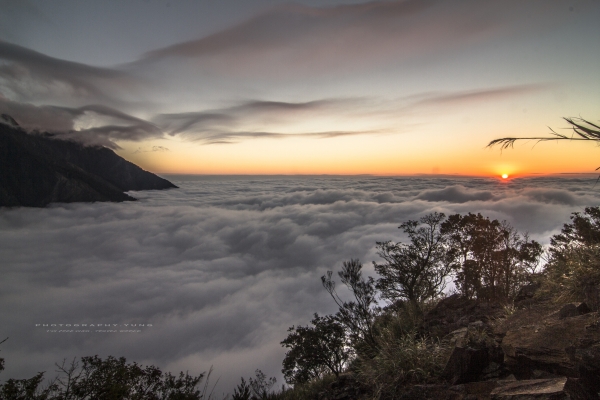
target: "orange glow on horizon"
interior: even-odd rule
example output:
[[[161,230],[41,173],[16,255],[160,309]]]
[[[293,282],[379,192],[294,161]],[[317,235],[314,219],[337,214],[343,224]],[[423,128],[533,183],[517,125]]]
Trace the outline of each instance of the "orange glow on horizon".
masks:
[[[371,137],[365,138],[357,136],[345,138],[318,140],[297,138],[282,140],[256,140],[224,145],[199,145],[177,140],[158,140],[145,146],[161,146],[170,150],[161,152],[135,152],[140,143],[122,143],[122,148],[116,152],[126,159],[149,171],[162,174],[239,175],[355,175],[398,176],[433,175],[495,177],[505,183],[521,177],[570,173],[594,173],[597,164],[598,148],[579,143],[570,143],[562,145],[543,143],[533,149],[529,146],[517,146],[509,151],[501,151],[494,149],[482,149],[479,142],[461,147],[451,142],[433,145],[428,141],[420,140],[403,135],[385,136],[385,145]]]

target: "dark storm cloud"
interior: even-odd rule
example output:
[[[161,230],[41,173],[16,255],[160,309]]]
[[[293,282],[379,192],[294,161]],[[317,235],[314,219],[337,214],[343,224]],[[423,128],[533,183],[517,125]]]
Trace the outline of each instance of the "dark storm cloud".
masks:
[[[201,372],[213,364],[226,392],[243,376],[249,376],[256,367],[278,377],[284,352],[279,345],[290,325],[307,324],[313,312],[332,313],[334,306],[321,286],[319,278],[325,271],[339,268],[342,261],[355,256],[363,260],[367,273],[373,273],[370,261],[378,259],[374,247],[376,241],[403,239],[398,224],[434,211],[450,213],[480,212],[493,218],[506,219],[522,231],[528,230],[533,237],[548,244],[548,236],[558,231],[571,212],[598,202],[592,179],[514,180],[509,186],[490,179],[446,178],[302,177],[212,177],[179,179],[171,177],[180,190],[136,192],[140,201],[129,203],[57,204],[45,209],[0,209],[0,257],[3,261],[0,289],[2,335],[11,337],[1,348],[8,366],[4,376],[27,377],[41,369],[53,371],[52,363],[75,356],[112,354],[178,371]],[[49,334],[33,325],[37,323],[92,323],[153,323],[153,327],[131,336],[123,334]]]

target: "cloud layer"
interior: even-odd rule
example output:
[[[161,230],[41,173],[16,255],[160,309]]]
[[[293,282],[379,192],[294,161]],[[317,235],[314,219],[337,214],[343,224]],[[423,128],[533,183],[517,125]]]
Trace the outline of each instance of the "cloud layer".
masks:
[[[229,391],[241,376],[248,376],[257,368],[278,377],[284,351],[279,345],[290,325],[306,324],[313,312],[330,313],[336,311],[318,279],[328,270],[338,269],[343,261],[357,256],[371,272],[370,262],[377,259],[374,249],[375,241],[402,240],[399,223],[435,211],[450,213],[480,212],[493,218],[504,219],[544,243],[567,221],[570,213],[598,203],[599,196],[593,187],[593,178],[543,178],[514,180],[508,184],[488,179],[451,178],[297,177],[170,177],[180,190],[136,192],[139,202],[116,204],[58,204],[46,209],[0,209],[0,234],[2,267],[0,324],[2,337],[11,337],[1,348],[7,367],[3,377],[25,377],[44,369],[52,375],[54,362],[86,355],[118,355],[173,371],[188,370],[197,374],[213,365],[221,379],[220,390]],[[37,323],[154,324],[139,333],[49,333]]]

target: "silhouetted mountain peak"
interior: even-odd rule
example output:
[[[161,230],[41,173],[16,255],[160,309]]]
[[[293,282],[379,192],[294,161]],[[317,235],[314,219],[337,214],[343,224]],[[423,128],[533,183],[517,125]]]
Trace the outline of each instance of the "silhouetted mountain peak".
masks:
[[[19,127],[19,125],[10,115],[6,114],[1,114],[0,117],[0,123],[8,125],[12,127]]]
[[[3,113],[0,128],[0,206],[25,206],[42,207],[53,202],[131,201],[135,199],[123,192],[134,190],[159,190],[177,187],[170,182],[151,173],[122,158],[109,149],[99,146],[87,146],[71,141],[58,140],[44,134],[28,134],[19,128],[17,123],[9,116]]]

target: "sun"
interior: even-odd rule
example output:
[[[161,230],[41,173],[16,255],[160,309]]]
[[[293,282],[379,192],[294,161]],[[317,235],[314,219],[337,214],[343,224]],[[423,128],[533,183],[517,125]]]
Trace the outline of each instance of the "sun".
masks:
[[[509,175],[505,173],[501,175],[502,179],[506,179],[510,176]]]

